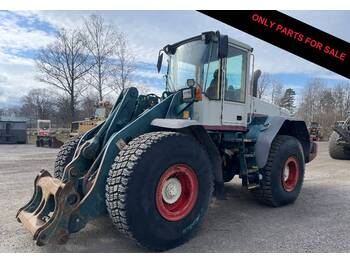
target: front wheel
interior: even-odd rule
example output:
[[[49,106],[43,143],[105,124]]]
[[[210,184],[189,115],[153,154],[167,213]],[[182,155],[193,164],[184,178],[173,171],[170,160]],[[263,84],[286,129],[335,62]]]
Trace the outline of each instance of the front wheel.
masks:
[[[294,202],[297,198],[301,190],[303,184],[305,164],[302,146],[296,138],[284,135],[279,135],[274,140],[271,146],[266,166],[261,171],[262,177],[263,177],[259,187],[252,190],[252,193],[259,202],[267,205],[276,207],[286,205]]]
[[[54,171],[54,177],[57,178],[62,179],[65,167],[72,161],[75,152],[78,144],[82,136],[80,134],[79,136],[73,137],[71,138],[67,141],[61,146],[56,158],[55,162]]]
[[[142,135],[133,140],[121,150],[114,162],[108,176],[106,188],[106,201],[108,212],[113,222],[121,232],[133,238],[141,245],[153,250],[165,250],[178,246],[187,240],[200,225],[208,207],[213,187],[213,180],[210,162],[206,152],[198,142],[192,137],[178,133],[170,132],[155,132]]]

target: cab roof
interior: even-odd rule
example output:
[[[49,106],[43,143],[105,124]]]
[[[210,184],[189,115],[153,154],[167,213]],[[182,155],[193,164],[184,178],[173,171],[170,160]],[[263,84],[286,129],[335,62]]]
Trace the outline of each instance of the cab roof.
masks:
[[[167,53],[175,54],[177,48],[182,45],[190,42],[203,39],[203,40],[212,39],[213,37],[217,37],[221,34],[220,33],[219,31],[213,32],[215,31],[210,31],[206,32],[203,32],[202,34],[182,40],[171,45],[167,45],[162,49]],[[251,52],[254,51],[252,47],[246,44],[234,39],[230,37],[228,37],[228,42],[239,47]]]
[[[234,39],[230,37],[228,37],[228,42],[240,47],[247,50],[251,52],[253,51],[253,48],[247,44],[244,43]]]

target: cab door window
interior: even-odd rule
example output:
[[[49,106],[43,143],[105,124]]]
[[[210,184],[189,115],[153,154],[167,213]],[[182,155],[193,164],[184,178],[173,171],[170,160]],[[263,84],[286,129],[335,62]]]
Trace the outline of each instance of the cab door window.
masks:
[[[238,102],[245,103],[246,85],[246,77],[247,53],[237,48],[230,46],[229,49],[228,56],[226,62],[226,71],[225,78],[224,99],[227,101]]]
[[[210,99],[216,100],[220,99],[220,89],[219,72],[219,68],[220,64],[219,60],[215,60],[217,61],[213,61],[208,64],[204,64],[204,72],[205,76],[204,77],[206,80],[204,84],[204,88],[206,96]]]

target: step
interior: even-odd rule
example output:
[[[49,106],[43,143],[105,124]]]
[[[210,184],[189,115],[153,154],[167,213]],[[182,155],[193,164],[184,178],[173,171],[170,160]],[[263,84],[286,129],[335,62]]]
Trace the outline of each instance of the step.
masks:
[[[248,174],[253,173],[255,173],[259,171],[259,168],[257,167],[252,167],[248,168],[247,172],[248,170]]]
[[[253,153],[248,153],[243,155],[247,158],[251,158],[255,157],[255,154]]]
[[[251,183],[253,184],[248,184],[247,188],[250,190],[253,189],[260,187],[260,185],[255,183]]]
[[[246,139],[248,138],[244,139],[244,142],[247,143],[255,143],[256,141],[256,139]]]
[[[246,139],[233,139],[232,142],[242,143],[241,142],[243,141],[245,143],[255,143],[256,141],[256,139],[250,139],[244,138]]]

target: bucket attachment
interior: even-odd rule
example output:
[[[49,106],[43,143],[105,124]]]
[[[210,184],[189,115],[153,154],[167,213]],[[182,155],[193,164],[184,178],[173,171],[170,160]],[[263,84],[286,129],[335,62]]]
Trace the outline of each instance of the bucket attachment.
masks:
[[[23,207],[19,210],[16,216],[17,220],[22,223],[24,227],[28,229],[32,234],[34,239],[39,246],[47,244],[49,242],[55,242],[59,244],[63,244],[68,240],[69,232],[69,225],[70,217],[72,212],[80,202],[80,197],[71,182],[65,183],[59,179],[52,177],[48,171],[42,170],[35,180],[34,185],[34,193],[32,199]]]
[[[20,209],[16,216],[17,220],[22,223],[25,228],[30,231],[37,245],[44,245],[48,243],[55,243],[64,244],[68,239],[70,234],[78,232],[86,226],[88,222],[106,213],[106,203],[105,190],[107,178],[110,168],[121,147],[126,144],[126,141],[153,130],[152,121],[157,118],[165,118],[174,95],[170,95],[160,102],[154,95],[139,97],[137,89],[132,87],[122,91],[108,118],[104,122],[85,133],[79,141],[76,147],[73,158],[69,163],[64,163],[63,180],[52,177],[47,170],[42,170],[35,180],[34,185],[34,193],[29,203]]]

